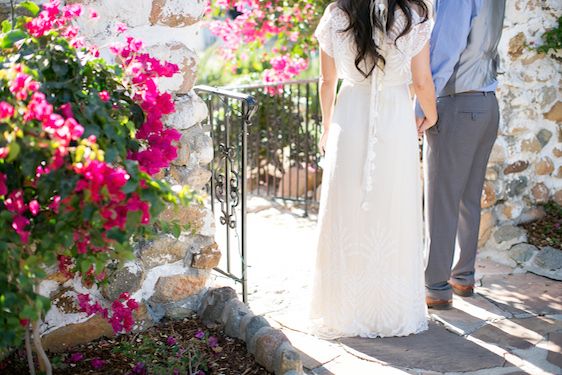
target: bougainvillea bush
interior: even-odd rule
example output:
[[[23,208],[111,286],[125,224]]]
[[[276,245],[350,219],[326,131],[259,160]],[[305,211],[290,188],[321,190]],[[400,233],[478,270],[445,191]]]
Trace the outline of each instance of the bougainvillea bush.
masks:
[[[257,54],[260,60],[260,64],[250,63],[251,67],[261,72],[263,78],[266,83],[287,81],[297,76],[307,69],[310,55],[317,48],[317,44],[313,36],[313,32],[324,9],[331,1],[325,0],[314,1],[306,0],[272,0],[268,1],[254,0],[209,0],[207,15],[212,19],[209,23],[209,30],[223,42],[222,50],[226,67],[241,74],[240,68],[247,70],[249,60],[253,54]]]
[[[108,263],[131,258],[133,239],[162,230],[182,230],[177,224],[158,223],[157,216],[167,203],[186,204],[195,199],[189,188],[175,189],[154,177],[176,157],[175,142],[181,137],[178,132],[163,125],[163,116],[174,111],[172,95],[159,91],[156,81],[158,77],[170,77],[179,70],[176,65],[160,61],[143,52],[142,42],[126,35],[126,29],[120,26],[123,42],[110,48],[119,63],[111,64],[100,58],[96,47],[85,44],[74,21],[83,11],[79,5],[60,6],[60,0],[51,0],[40,8],[31,2],[19,4],[29,15],[2,22],[0,38],[0,330],[0,347],[19,344],[29,322],[37,322],[49,307],[50,300],[36,293],[38,283],[47,276],[46,269],[55,266],[68,277],[80,277],[86,286],[105,282]],[[138,304],[124,294],[109,306],[103,306],[86,295],[79,295],[79,304],[87,314],[99,313],[108,319],[116,331],[130,330],[133,323],[131,314]],[[96,19],[95,11],[86,15]]]

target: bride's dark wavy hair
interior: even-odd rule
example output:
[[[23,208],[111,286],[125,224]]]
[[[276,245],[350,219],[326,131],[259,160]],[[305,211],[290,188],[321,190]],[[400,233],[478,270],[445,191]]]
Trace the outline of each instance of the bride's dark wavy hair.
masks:
[[[383,27],[381,22],[376,15],[376,9],[370,14],[370,0],[337,0],[336,5],[346,13],[350,21],[349,26],[340,32],[346,32],[351,31],[354,37],[357,48],[357,54],[355,60],[355,66],[366,78],[371,75],[376,66],[384,67],[385,62],[384,58],[380,53],[380,48],[376,44],[372,37],[373,33],[372,24],[381,31]],[[407,34],[411,29],[413,25],[413,18],[412,14],[413,8],[423,18],[423,22],[427,21],[429,14],[429,8],[423,0],[388,0],[388,17],[386,31],[390,30],[395,20],[395,12],[400,8],[406,17],[407,22],[405,27],[398,36],[397,39]],[[365,71],[360,67],[361,61],[372,61],[372,66]]]

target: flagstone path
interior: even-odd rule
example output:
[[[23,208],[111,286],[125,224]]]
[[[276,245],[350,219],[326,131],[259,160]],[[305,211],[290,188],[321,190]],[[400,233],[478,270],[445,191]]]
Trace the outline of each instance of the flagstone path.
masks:
[[[424,333],[410,337],[377,339],[345,338],[333,341],[320,340],[306,333],[306,315],[313,256],[315,217],[303,218],[301,210],[280,205],[258,198],[252,198],[249,202],[248,229],[248,254],[249,304],[254,313],[264,315],[273,326],[282,329],[302,355],[306,373],[319,375],[376,374],[466,374],[488,375],[543,374],[562,374],[562,283],[529,273],[514,273],[512,269],[480,258],[477,265],[477,293],[471,298],[454,298],[453,310],[437,312],[430,310],[430,329]],[[229,284],[219,278],[218,283]]]

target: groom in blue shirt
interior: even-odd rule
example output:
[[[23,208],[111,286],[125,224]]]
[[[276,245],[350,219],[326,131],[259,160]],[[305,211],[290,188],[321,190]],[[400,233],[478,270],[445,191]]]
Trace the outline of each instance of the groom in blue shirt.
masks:
[[[505,10],[505,0],[435,0],[435,25],[430,42],[431,66],[438,99],[438,124],[427,131],[424,144],[425,197],[428,262],[426,270],[426,301],[429,308],[448,309],[452,307],[452,293],[467,297],[473,294],[475,266],[480,220],[480,201],[488,159],[497,135],[499,120],[499,111],[496,97],[498,56],[497,48],[501,35]],[[458,262],[452,267],[456,245],[459,252]],[[418,107],[418,125],[423,119],[423,114]]]

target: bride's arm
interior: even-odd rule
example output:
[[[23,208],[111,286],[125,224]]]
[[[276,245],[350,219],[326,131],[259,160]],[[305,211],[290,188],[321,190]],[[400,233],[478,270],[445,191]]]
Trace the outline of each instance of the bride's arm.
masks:
[[[414,91],[425,116],[422,122],[418,124],[418,130],[420,134],[434,125],[437,121],[437,114],[435,88],[431,73],[430,62],[430,52],[429,43],[426,43],[420,53],[413,57],[411,64]]]
[[[329,129],[332,119],[333,112],[336,93],[337,81],[337,75],[335,62],[333,58],[323,50],[321,50],[320,59],[320,79],[319,81],[320,101],[322,116],[323,133],[319,145],[320,151],[324,153],[324,149]]]

